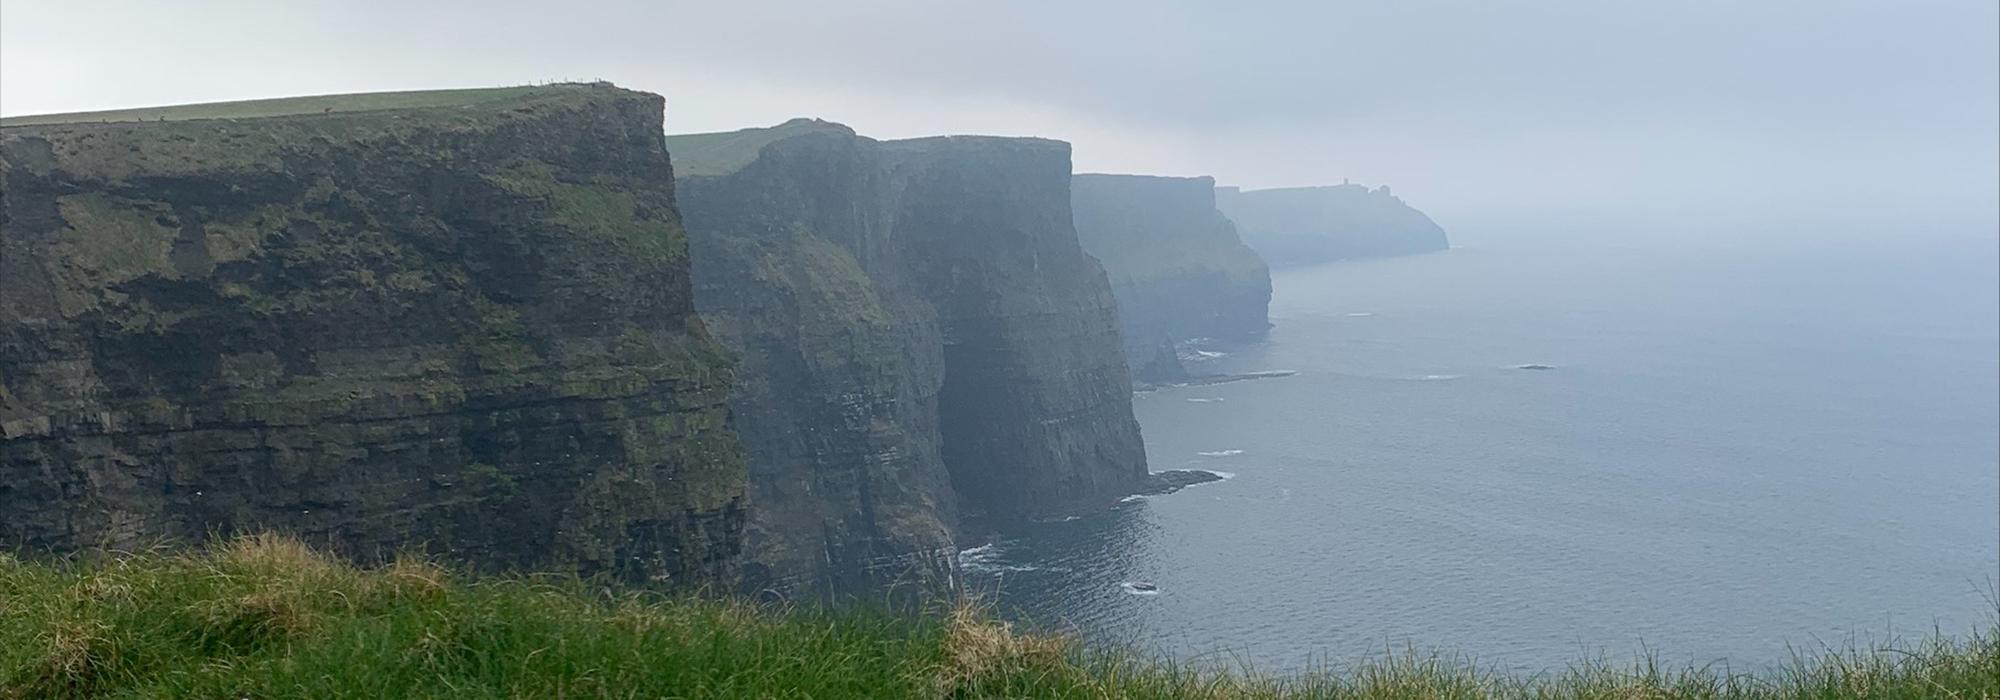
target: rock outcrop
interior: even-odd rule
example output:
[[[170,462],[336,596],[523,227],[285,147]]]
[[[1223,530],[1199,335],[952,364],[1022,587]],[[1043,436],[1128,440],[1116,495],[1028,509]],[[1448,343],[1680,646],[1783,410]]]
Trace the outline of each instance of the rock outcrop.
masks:
[[[1359,185],[1270,189],[1244,191],[1234,187],[1217,188],[1216,205],[1235,223],[1242,240],[1275,267],[1301,266],[1349,258],[1401,255],[1444,250],[1450,247],[1445,232],[1426,215],[1406,204],[1385,186],[1371,190]]]
[[[1241,340],[1259,338],[1267,332],[1271,282],[1266,263],[1239,239],[1234,226],[1216,207],[1213,179],[1124,175],[1080,174],[1073,178],[1074,221],[1083,247],[1104,265],[1118,303],[1125,350],[1137,381],[1151,383],[1186,380],[1187,374],[1175,359],[1175,346],[1191,339]]]
[[[868,592],[949,565],[955,528],[965,516],[1014,517],[1135,489],[1146,474],[1143,449],[1131,410],[1113,300],[1102,269],[1080,247],[1070,218],[1068,145],[1039,139],[956,137],[879,142],[826,122],[796,120],[770,129],[670,137],[692,244],[699,306],[741,360],[742,390],[732,399],[750,462],[752,513],[749,548],[754,585],[826,595]]]
[[[91,118],[0,129],[0,545],[46,550],[123,547],[264,528],[290,531],[368,561],[417,545],[480,565],[575,568],[691,584],[731,578],[746,518],[744,463],[726,412],[732,368],[695,313],[683,233],[661,129],[662,98],[599,84],[357,96],[199,106],[186,115],[254,117],[180,120],[172,109],[127,123]]]

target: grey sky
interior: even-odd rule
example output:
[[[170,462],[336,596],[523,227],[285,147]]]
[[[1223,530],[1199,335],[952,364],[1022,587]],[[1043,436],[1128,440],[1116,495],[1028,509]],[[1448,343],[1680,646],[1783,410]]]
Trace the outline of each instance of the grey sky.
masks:
[[[873,137],[982,133],[1050,136],[1073,142],[1078,170],[1214,175],[1224,182],[1266,187],[1339,181],[1386,183],[1443,219],[1502,211],[1619,210],[1657,215],[1745,210],[1781,216],[1894,218],[1904,213],[1982,223],[1993,220],[2000,198],[2000,4],[1992,0],[1543,1],[1189,2],[438,2],[97,2],[6,0],[0,4],[0,114],[19,114],[315,93],[512,84],[541,80],[602,78],[667,95],[669,132],[733,129],[807,115],[842,121]]]

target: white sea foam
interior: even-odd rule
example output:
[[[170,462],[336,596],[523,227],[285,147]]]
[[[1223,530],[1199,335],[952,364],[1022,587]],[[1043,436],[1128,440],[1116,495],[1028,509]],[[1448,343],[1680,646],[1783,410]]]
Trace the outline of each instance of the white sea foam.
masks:
[[[1241,449],[1226,449],[1217,451],[1207,451],[1197,452],[1198,456],[1211,457],[1220,457],[1240,455],[1246,452]]]
[[[1420,381],[1440,381],[1458,379],[1465,375],[1453,374],[1430,374],[1415,378]]]
[[[1373,312],[1351,312],[1344,315],[1348,317],[1371,317],[1375,315]]]
[[[1200,359],[1213,359],[1227,356],[1229,353],[1212,351],[1194,350],[1193,356]]]
[[[1227,480],[1235,478],[1237,474],[1233,472],[1214,470],[1203,470],[1218,477],[1220,480]]]
[[[1190,397],[1185,400],[1191,402],[1202,403],[1221,402],[1225,399],[1217,397]]]
[[[961,562],[960,566],[962,570],[977,572],[1017,572],[1038,571],[1043,569],[1038,566],[979,561]]]
[[[1119,499],[1119,503],[1129,503],[1141,501],[1148,499],[1149,496],[1142,494],[1134,494],[1123,497]]]
[[[1000,559],[1001,550],[997,547],[997,543],[990,543],[964,550],[959,553],[959,566],[965,570],[981,572],[1017,572],[1041,570],[1037,566],[1007,563]]]

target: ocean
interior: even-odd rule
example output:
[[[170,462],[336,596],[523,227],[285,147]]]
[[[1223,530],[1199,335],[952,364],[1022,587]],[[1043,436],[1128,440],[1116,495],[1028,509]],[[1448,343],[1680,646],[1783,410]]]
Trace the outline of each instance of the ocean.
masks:
[[[1068,520],[1024,524],[961,556],[970,586],[1022,624],[1183,660],[1290,672],[1407,651],[1441,652],[1514,673],[1557,669],[1589,657],[1624,663],[1648,652],[1667,662],[1763,668],[1816,648],[1969,631],[1993,618],[2000,559],[2000,250],[1991,229],[1838,233],[1812,230],[1670,232],[1453,230],[1458,247],[1438,254],[1339,263],[1276,273],[1268,341],[1202,348],[1201,371],[1296,370],[1293,376],[1135,394],[1152,469],[1211,469],[1229,478]]]

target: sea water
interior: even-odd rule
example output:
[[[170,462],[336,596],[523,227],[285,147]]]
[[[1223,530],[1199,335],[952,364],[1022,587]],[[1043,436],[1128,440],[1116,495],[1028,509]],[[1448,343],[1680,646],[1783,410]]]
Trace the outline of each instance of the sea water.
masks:
[[[1085,517],[1012,527],[967,560],[967,581],[1015,619],[1154,654],[1288,671],[1413,649],[1467,656],[1482,665],[1523,672],[1556,669],[1588,657],[1624,662],[1649,652],[1668,662],[1725,662],[1738,669],[1785,663],[1794,651],[1972,630],[1991,618],[2000,558],[2000,297],[1994,233],[1978,228],[1954,231],[1662,233],[1456,231],[1464,246],[1438,254],[1333,264],[1275,274],[1271,336],[1259,344],[1201,347],[1198,372],[1298,371],[1293,376],[1152,391],[1134,396],[1153,470],[1208,469],[1234,477],[1161,496],[1135,498]]]

